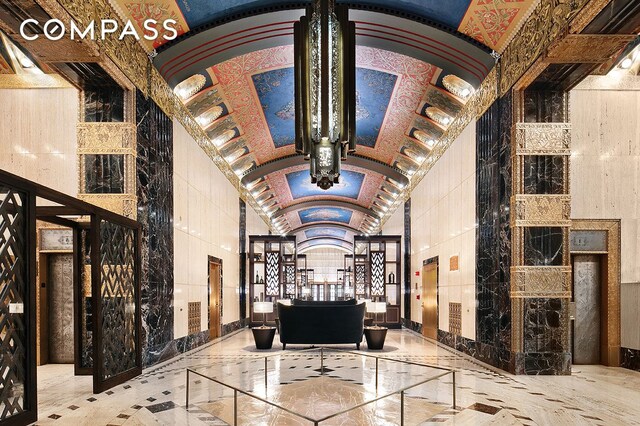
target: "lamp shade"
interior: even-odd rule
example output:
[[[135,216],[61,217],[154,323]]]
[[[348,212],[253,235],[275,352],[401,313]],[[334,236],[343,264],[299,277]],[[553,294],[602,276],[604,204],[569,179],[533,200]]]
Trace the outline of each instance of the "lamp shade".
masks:
[[[254,313],[272,313],[273,311],[273,303],[271,302],[254,302],[253,305],[253,309]]]
[[[379,313],[385,313],[386,311],[386,303],[384,302],[370,302],[368,303],[367,304],[367,309],[366,307],[367,312],[376,314]]]

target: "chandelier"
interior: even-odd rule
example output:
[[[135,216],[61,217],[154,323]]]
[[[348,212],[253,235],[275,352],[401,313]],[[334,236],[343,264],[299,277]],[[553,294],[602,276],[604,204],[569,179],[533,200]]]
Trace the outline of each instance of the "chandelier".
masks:
[[[355,23],[348,21],[348,7],[340,5],[336,7],[335,0],[314,0],[314,4],[300,20],[294,24],[295,104],[295,133],[296,151],[303,154],[310,163],[311,182],[326,190],[339,182],[341,160],[347,160],[347,153],[353,153],[356,147],[355,128]]]

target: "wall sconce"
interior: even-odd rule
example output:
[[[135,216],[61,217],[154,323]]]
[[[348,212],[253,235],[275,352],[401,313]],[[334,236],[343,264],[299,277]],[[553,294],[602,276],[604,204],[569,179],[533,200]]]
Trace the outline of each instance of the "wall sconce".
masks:
[[[303,154],[310,162],[311,182],[326,190],[339,182],[341,160],[346,160],[347,154],[356,150],[355,113],[355,23],[348,21],[348,8],[344,6],[335,6],[335,0],[314,0],[314,4],[298,22],[294,23],[295,91],[295,135],[296,151]]]

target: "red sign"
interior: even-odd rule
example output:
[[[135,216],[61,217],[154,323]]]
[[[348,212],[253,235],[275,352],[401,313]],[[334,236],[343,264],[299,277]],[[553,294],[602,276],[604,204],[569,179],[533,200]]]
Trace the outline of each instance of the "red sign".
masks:
[[[420,271],[415,271],[415,276],[420,276]]]

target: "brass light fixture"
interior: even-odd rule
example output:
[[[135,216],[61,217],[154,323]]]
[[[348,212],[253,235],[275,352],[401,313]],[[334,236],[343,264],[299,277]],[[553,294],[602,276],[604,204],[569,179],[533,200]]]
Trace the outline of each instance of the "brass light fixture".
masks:
[[[355,23],[348,21],[348,8],[344,6],[335,6],[335,0],[314,0],[314,4],[300,20],[294,24],[295,90],[295,133],[296,151],[303,154],[310,162],[311,182],[326,190],[339,182],[341,160],[347,160],[347,153],[353,153],[356,147],[355,130],[355,68]]]

